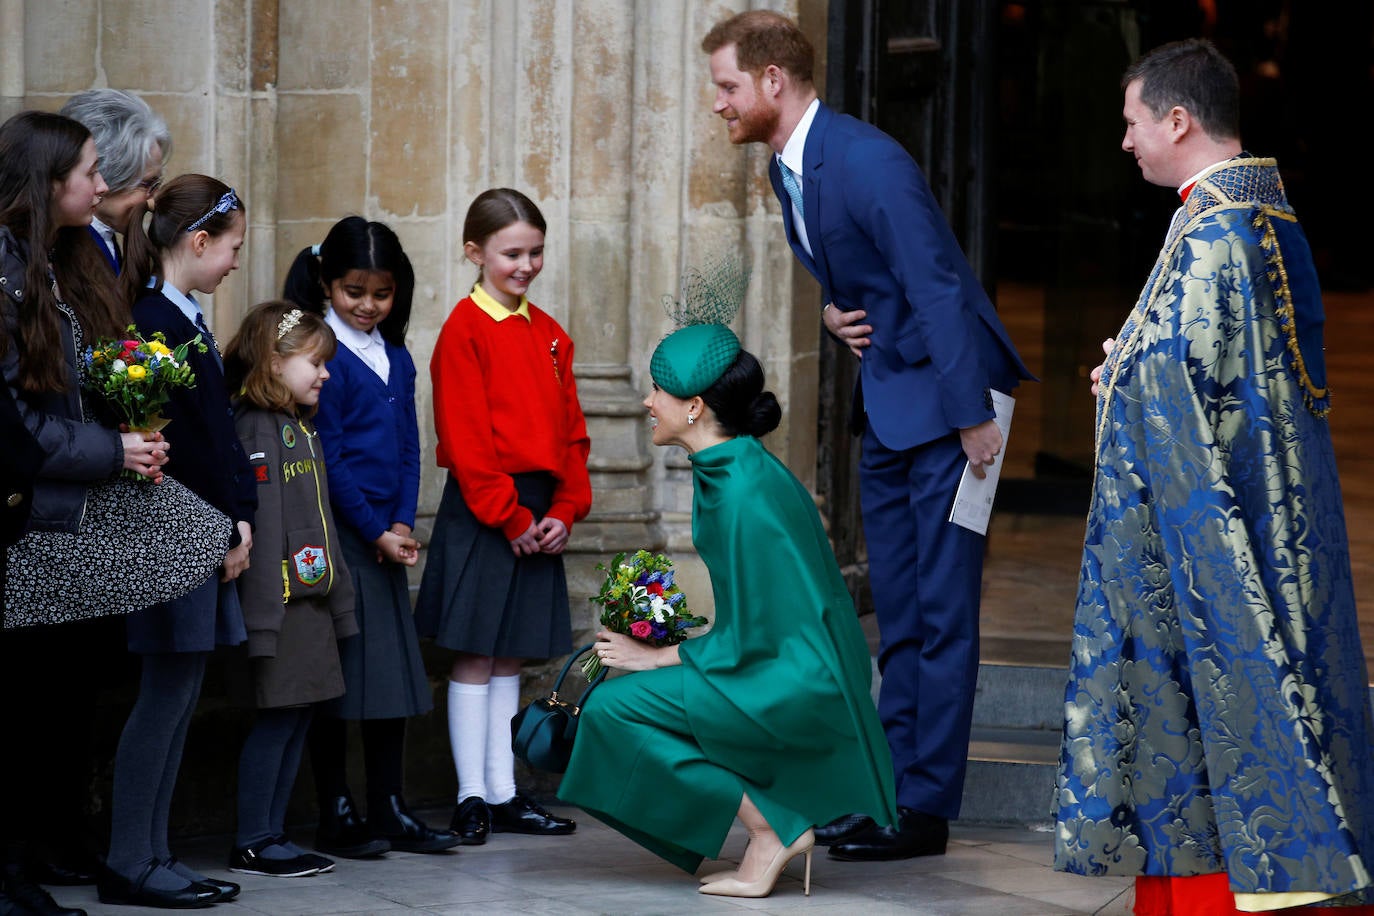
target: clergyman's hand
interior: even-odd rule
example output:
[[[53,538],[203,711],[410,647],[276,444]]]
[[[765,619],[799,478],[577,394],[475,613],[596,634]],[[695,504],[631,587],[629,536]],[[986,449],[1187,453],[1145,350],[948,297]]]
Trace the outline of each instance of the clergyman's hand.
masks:
[[[1099,393],[1099,385],[1104,367],[1105,363],[1105,356],[1109,356],[1115,344],[1115,340],[1111,337],[1102,342],[1102,348],[1104,352],[1104,363],[1097,366],[1090,372],[1091,386],[1090,390],[1093,396],[1097,397]]]

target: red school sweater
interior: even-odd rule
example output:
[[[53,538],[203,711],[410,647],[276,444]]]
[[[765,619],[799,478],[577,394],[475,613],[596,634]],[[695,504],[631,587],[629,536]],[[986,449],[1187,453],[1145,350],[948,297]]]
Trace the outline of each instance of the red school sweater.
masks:
[[[558,482],[548,515],[569,527],[587,515],[591,504],[591,488],[587,467],[590,443],[573,376],[573,341],[552,317],[524,299],[518,312],[507,312],[479,287],[456,305],[441,330],[430,364],[437,438],[437,463],[451,472],[459,484],[465,502],[481,524],[499,529],[509,541],[524,534],[534,517],[519,504],[511,475],[524,472],[550,472]]]

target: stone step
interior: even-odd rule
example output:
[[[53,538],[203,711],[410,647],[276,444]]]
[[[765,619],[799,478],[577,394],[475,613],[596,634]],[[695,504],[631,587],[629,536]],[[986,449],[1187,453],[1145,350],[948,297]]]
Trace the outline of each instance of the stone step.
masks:
[[[975,727],[970,742],[968,766],[959,821],[969,823],[996,824],[1047,825],[1051,823],[1051,807],[1060,743],[1060,731],[1054,730],[1018,729]]]
[[[973,722],[975,727],[1016,728],[1057,731],[1062,727],[1064,695],[1067,678],[1067,668],[983,662],[980,666],[974,705]]]

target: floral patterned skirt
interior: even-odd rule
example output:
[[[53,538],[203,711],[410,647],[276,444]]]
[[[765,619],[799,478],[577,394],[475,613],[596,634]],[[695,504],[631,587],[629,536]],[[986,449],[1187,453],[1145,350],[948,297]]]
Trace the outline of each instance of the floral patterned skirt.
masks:
[[[229,518],[169,476],[159,484],[120,477],[92,484],[88,491],[85,511],[78,532],[32,531],[8,549],[3,628],[53,624],[130,612],[179,597],[205,582],[222,565],[232,528]]]

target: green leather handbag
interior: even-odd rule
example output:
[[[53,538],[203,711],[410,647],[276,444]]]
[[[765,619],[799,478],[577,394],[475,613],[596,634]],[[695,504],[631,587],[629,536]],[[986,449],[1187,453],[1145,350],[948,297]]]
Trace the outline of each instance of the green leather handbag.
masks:
[[[591,643],[573,653],[563,667],[548,695],[533,700],[511,720],[512,747],[515,757],[535,769],[560,774],[566,770],[572,751],[581,710],[593,688],[605,678],[607,671],[604,667],[587,685],[574,704],[560,697],[563,683],[575,661],[594,649],[596,643]]]

